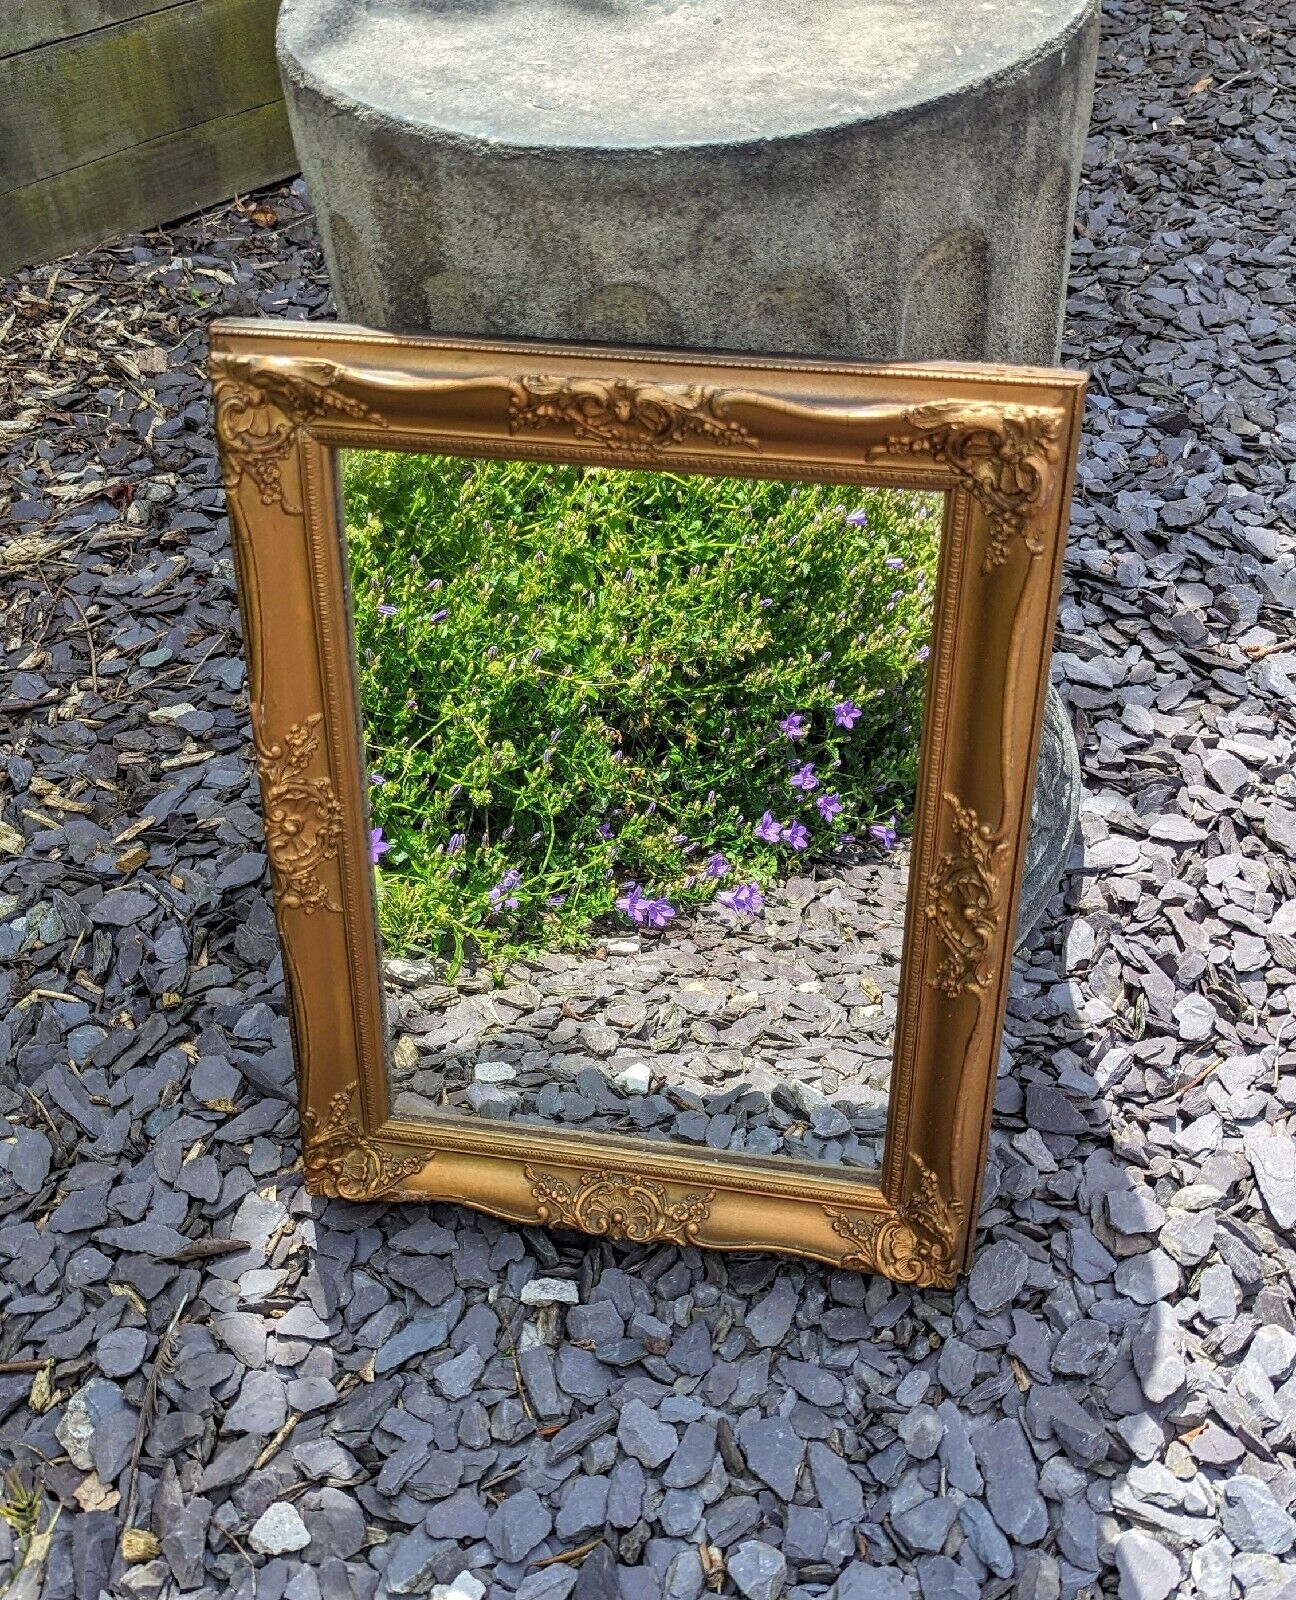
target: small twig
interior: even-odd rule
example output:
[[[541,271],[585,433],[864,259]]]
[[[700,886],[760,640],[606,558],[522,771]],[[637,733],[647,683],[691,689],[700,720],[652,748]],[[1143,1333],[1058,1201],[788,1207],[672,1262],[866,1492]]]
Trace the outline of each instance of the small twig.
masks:
[[[536,1561],[530,1564],[536,1569],[544,1568],[557,1564],[569,1564],[578,1565],[604,1541],[603,1535],[599,1534],[584,1544],[571,1549]]]
[[[254,1469],[259,1471],[271,1460],[301,1420],[301,1414],[291,1413],[255,1459]]]
[[[97,698],[101,694],[97,668],[97,654],[89,621],[81,605],[71,593],[65,593],[64,598],[68,600],[75,609],[82,623],[89,653],[92,691]]]
[[[1222,1058],[1216,1057],[1200,1072],[1189,1081],[1181,1086],[1176,1084],[1174,1092],[1180,1095],[1185,1094],[1203,1082],[1222,1062]]]
[[[256,1572],[255,1564],[238,1538],[229,1530],[223,1527],[218,1523],[213,1521],[210,1526],[227,1538],[248,1565],[251,1571]]]
[[[21,1009],[38,998],[59,1001],[70,1001],[76,1003],[79,997],[57,990],[40,987],[32,989],[15,1004]]]
[[[49,1127],[54,1136],[58,1148],[66,1151],[70,1148],[65,1140],[52,1116],[38,1095],[24,1084],[25,1091],[35,1105]]]
[[[482,1491],[487,1492],[510,1480],[522,1470],[522,1463],[518,1463],[481,1484]]]
[[[223,633],[220,638],[214,641],[210,647],[194,665],[188,676],[184,681],[184,687],[188,687],[193,681],[194,677],[199,669],[220,645],[226,642],[226,637]]]
[[[188,1296],[182,1298],[159,1341],[142,1399],[130,1463],[127,1491],[124,1501],[123,1529],[131,1528],[136,1498],[138,1467],[144,1439],[156,1413],[158,1395],[162,1379],[171,1368],[180,1321]]]
[[[63,965],[63,971],[65,978],[70,975],[72,964],[85,939],[85,929],[83,928],[77,935],[76,939]]]
[[[524,1315],[520,1307],[510,1319],[509,1334],[509,1353],[514,1373],[517,1392],[525,1414],[529,1420],[538,1425],[538,1419],[531,1405],[521,1370],[517,1350],[518,1337]]]
[[[1296,637],[1281,639],[1265,644],[1259,644],[1242,647],[1242,653],[1252,659],[1257,660],[1281,652],[1296,648]]]
[[[38,1372],[47,1365],[46,1360],[37,1358],[5,1361],[0,1361],[0,1374],[24,1374]]]
[[[242,1252],[251,1248],[246,1242],[237,1240],[209,1239],[198,1239],[178,1248],[166,1259],[175,1263],[184,1263],[215,1258]]]

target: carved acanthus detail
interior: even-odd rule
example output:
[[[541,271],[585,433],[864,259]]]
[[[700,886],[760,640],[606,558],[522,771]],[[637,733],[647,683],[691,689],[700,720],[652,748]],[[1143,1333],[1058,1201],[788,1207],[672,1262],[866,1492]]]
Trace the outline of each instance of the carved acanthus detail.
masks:
[[[905,420],[919,435],[893,435],[874,456],[893,456],[900,452],[925,455],[950,467],[963,487],[973,495],[987,516],[991,537],[982,561],[983,573],[998,567],[1008,559],[1013,542],[1019,538],[1033,558],[1043,553],[1044,546],[1032,527],[1041,510],[1061,434],[1061,417],[1055,410],[1015,406],[1002,410],[968,406],[958,402],[934,402],[906,411]]]
[[[422,1154],[398,1155],[373,1141],[365,1132],[352,1110],[352,1092],[343,1090],[331,1097],[326,1118],[322,1119],[309,1107],[302,1112],[302,1135],[305,1177],[310,1193],[357,1201],[369,1201],[382,1198],[404,1199],[413,1197],[405,1187],[405,1180],[417,1173],[429,1157]]]
[[[968,991],[985,990],[994,974],[982,966],[995,938],[1002,909],[999,859],[1006,845],[1003,837],[981,821],[973,808],[962,805],[953,794],[943,796],[953,812],[954,844],[937,861],[928,882],[925,914],[947,951],[931,984],[953,999]]]
[[[583,1172],[573,1181],[526,1167],[525,1171],[537,1204],[537,1219],[543,1224],[569,1228],[596,1235],[639,1243],[670,1242],[683,1246],[695,1239],[709,1212],[714,1190],[690,1193],[671,1201],[664,1186],[637,1176],[598,1171]]]
[[[916,1188],[894,1212],[872,1216],[851,1214],[825,1207],[824,1211],[836,1233],[851,1247],[842,1255],[841,1266],[855,1270],[881,1272],[899,1282],[924,1286],[951,1286],[955,1277],[953,1253],[962,1208],[958,1202],[946,1199],[933,1172],[915,1154],[912,1158],[919,1174]]]
[[[222,450],[223,476],[227,493],[233,494],[246,475],[255,485],[263,505],[278,504],[289,514],[298,515],[301,509],[288,504],[283,483],[283,465],[293,450],[298,427],[333,415],[385,427],[383,419],[363,403],[341,392],[337,386],[346,374],[336,363],[320,360],[301,360],[290,370],[269,368],[262,359],[216,354],[211,361],[215,406],[215,428]]]
[[[535,376],[509,382],[509,426],[511,432],[555,426],[568,428],[579,439],[595,441],[607,447],[654,456],[693,437],[715,444],[759,450],[758,442],[745,426],[725,416],[726,391],[702,385],[669,385],[633,379],[562,378]]]
[[[336,857],[343,824],[342,808],[329,776],[308,777],[307,772],[319,746],[322,715],[317,714],[289,729],[282,742],[265,740],[256,734],[257,766],[262,789],[265,835],[270,866],[276,882],[278,909],[298,908],[308,913],[321,909],[337,912],[340,908],[318,875],[323,862]]]

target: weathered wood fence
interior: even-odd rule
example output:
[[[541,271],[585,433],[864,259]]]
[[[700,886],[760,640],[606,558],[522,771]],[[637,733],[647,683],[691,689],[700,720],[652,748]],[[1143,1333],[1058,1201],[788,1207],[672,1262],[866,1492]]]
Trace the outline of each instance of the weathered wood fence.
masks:
[[[297,171],[274,54],[273,33],[278,0],[0,0],[0,273],[175,218],[212,203]]]

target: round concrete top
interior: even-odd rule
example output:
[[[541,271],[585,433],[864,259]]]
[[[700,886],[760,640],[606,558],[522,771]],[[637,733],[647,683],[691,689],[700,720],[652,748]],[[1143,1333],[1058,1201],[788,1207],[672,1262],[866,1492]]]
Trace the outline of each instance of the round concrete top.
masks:
[[[523,147],[653,148],[760,141],[881,119],[987,81],[1049,52],[1078,27],[1097,0],[367,0],[284,0],[279,21],[279,55],[331,98],[370,109],[405,125]]]

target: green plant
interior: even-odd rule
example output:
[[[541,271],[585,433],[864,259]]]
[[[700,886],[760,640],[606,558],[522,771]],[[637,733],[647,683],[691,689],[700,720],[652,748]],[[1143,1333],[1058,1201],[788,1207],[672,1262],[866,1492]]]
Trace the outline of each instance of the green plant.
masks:
[[[938,496],[910,493],[382,453],[349,454],[343,476],[382,935],[389,953],[478,951],[492,961],[541,946],[577,946],[613,908],[651,926],[720,892],[738,911],[757,909],[761,890],[803,848],[813,854],[868,831],[888,849],[911,803],[940,524]]]
[[[0,1518],[13,1530],[16,1560],[8,1574],[0,1576],[0,1596],[10,1592],[24,1572],[37,1571],[48,1557],[53,1529],[62,1508],[56,1506],[45,1527],[40,1526],[44,1501],[43,1485],[38,1481],[28,1484],[22,1470],[12,1465],[4,1474],[0,1495]]]

